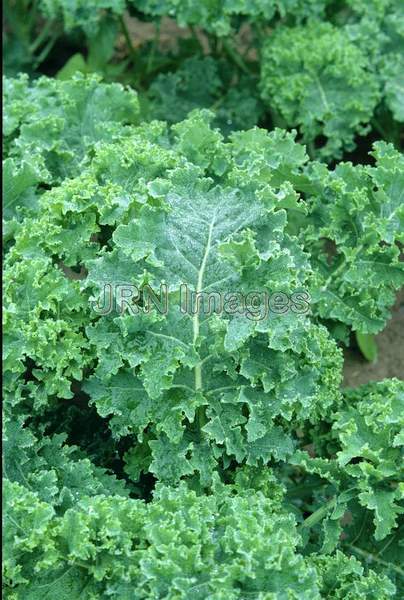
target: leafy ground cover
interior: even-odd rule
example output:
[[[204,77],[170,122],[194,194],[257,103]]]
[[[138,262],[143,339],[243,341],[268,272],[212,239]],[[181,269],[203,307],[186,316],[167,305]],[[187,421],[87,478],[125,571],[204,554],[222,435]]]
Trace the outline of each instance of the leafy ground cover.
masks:
[[[400,0],[187,2],[116,1],[86,2],[7,0],[5,11],[5,52],[3,161],[4,317],[4,596],[11,599],[206,599],[382,599],[403,597],[403,460],[404,384],[399,362],[369,379],[368,370],[378,368],[391,324],[401,319],[396,297],[403,284],[404,198],[403,118],[404,10]],[[348,354],[361,351],[363,364],[349,371]]]

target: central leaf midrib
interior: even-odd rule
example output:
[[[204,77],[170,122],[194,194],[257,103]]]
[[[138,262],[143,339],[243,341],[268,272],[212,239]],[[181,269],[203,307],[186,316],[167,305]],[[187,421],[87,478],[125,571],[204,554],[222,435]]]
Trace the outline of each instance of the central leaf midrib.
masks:
[[[216,211],[215,211],[209,226],[207,243],[205,249],[200,268],[199,267],[196,289],[196,293],[197,295],[203,291],[203,280],[206,268],[208,258],[212,244],[212,236],[216,215]],[[193,316],[193,340],[194,348],[199,335],[200,329],[199,310],[196,310]],[[194,367],[195,383],[195,390],[202,390],[202,366],[200,362]],[[199,308],[197,303],[197,309]]]
[[[322,84],[320,80],[316,75],[315,79],[324,107],[327,111],[331,110]]]

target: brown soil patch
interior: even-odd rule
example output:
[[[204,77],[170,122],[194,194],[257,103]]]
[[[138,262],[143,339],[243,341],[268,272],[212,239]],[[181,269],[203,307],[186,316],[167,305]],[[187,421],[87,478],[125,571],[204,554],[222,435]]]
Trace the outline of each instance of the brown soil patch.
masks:
[[[370,363],[365,360],[358,349],[349,348],[344,351],[345,362],[344,365],[344,374],[343,387],[354,387],[372,381],[379,381],[385,378],[397,377],[399,379],[404,379],[404,290],[398,295],[397,300],[392,312],[392,317],[383,331],[376,336],[378,348],[378,360],[374,363]]]

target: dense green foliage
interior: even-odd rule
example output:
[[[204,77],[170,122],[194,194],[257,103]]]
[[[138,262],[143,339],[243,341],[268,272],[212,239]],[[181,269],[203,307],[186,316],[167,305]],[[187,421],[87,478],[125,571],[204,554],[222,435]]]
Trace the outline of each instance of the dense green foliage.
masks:
[[[146,0],[133,5],[154,16],[163,14],[174,16],[181,25],[197,25],[223,39],[223,49],[228,51],[227,36],[236,31],[247,21],[251,27],[255,45],[261,58],[261,79],[259,87],[272,119],[287,126],[298,127],[304,141],[309,142],[311,154],[327,159],[340,158],[343,150],[353,150],[356,145],[355,136],[366,134],[372,128],[399,144],[401,139],[397,134],[404,119],[403,73],[404,69],[404,6],[400,0],[348,0],[339,3],[332,0],[233,2],[171,2],[157,3]],[[246,63],[239,65],[242,71],[246,71]]]
[[[6,9],[3,159],[4,253],[4,597],[11,600],[141,599],[380,600],[403,597],[402,559],[404,382],[394,378],[350,389],[342,388],[343,347],[354,333],[365,356],[375,357],[373,334],[385,328],[397,292],[404,283],[404,159],[401,150],[404,113],[404,12],[401,0],[135,1],[7,0]],[[192,30],[174,51],[163,51],[157,39],[138,47],[131,42],[126,12],[159,25],[166,15]],[[183,304],[184,283],[190,298],[207,293],[227,306]],[[106,289],[112,290],[113,310],[102,312]],[[237,38],[248,28],[247,47]]]
[[[402,148],[404,113],[404,6],[401,0],[306,0],[204,1],[104,0],[100,2],[72,2],[68,0],[7,0],[6,5],[5,66],[12,76],[22,69],[34,73],[47,65],[45,73],[60,71],[60,78],[69,76],[76,71],[100,73],[109,80],[119,79],[142,89],[144,117],[155,117],[174,122],[182,120],[191,108],[216,108],[218,123],[226,133],[235,128],[246,129],[260,122],[267,126],[296,127],[303,142],[307,143],[311,157],[331,161],[354,149],[374,133]],[[168,51],[158,47],[162,18],[174,18],[181,27],[191,27],[191,38],[179,43],[179,48]],[[152,19],[156,24],[156,39],[138,46],[130,40],[125,11],[142,20]],[[127,55],[123,60],[120,48],[123,39],[129,44]],[[238,47],[237,36],[248,31],[247,40]]]

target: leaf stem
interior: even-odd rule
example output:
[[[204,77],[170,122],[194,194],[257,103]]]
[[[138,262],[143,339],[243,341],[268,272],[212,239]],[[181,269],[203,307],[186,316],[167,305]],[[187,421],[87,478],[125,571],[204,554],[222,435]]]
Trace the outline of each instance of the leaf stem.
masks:
[[[30,54],[34,54],[36,51],[42,44],[49,35],[52,27],[54,27],[54,23],[52,21],[48,21],[44,26],[42,30],[35,40],[32,43],[29,47]]]
[[[337,497],[335,496],[327,502],[308,517],[301,523],[300,528],[311,528],[324,518],[327,513],[335,506]]]
[[[198,298],[203,289],[203,279],[209,254],[211,249],[213,229],[215,222],[216,212],[209,226],[208,235],[205,251],[202,260],[198,275],[196,287],[196,297]],[[200,331],[199,311],[198,303],[193,318],[193,343],[195,347],[198,340]],[[195,390],[202,390],[202,367],[200,362],[194,367],[195,379]]]
[[[210,110],[214,111],[222,105],[226,98],[226,96],[225,95],[221,95],[209,108]]]
[[[191,25],[190,28],[189,28],[192,33],[193,36],[197,42],[201,50],[202,54],[206,55],[205,47],[204,47],[202,42],[198,35],[198,33],[196,30],[195,26]]]
[[[203,434],[202,429],[207,422],[205,411],[203,406],[199,407],[198,408],[196,412],[197,416],[197,420],[199,432],[202,438]]]
[[[159,19],[156,24],[156,30],[148,60],[146,69],[146,73],[149,74],[151,73],[155,56],[156,50],[160,40],[160,30],[161,22]]]
[[[121,27],[128,49],[129,55],[131,59],[133,66],[136,66],[137,60],[137,53],[133,45],[127,26],[123,16],[122,14],[119,18],[119,20]]]
[[[45,46],[42,51],[36,59],[34,63],[34,67],[37,68],[46,58],[53,47],[57,39],[58,35],[57,33],[54,33]]]
[[[399,567],[393,563],[390,563],[381,559],[376,555],[366,551],[358,547],[348,543],[348,547],[352,549],[356,553],[363,558],[369,563],[373,561],[378,563],[397,572],[399,575],[404,577],[404,570]]]
[[[309,156],[311,160],[315,160],[315,146],[313,141],[311,140],[306,143],[306,145]]]
[[[389,141],[389,135],[381,124],[378,119],[374,118],[371,121],[371,123],[374,128],[382,137],[388,141]]]
[[[341,270],[345,267],[346,267],[346,261],[345,256],[342,261],[331,273],[321,288],[321,291],[326,291],[329,284],[336,275],[339,274]]]
[[[226,52],[231,59],[245,74],[249,74],[250,72],[248,68],[240,54],[232,47],[228,40],[224,39],[222,41],[223,47]]]

